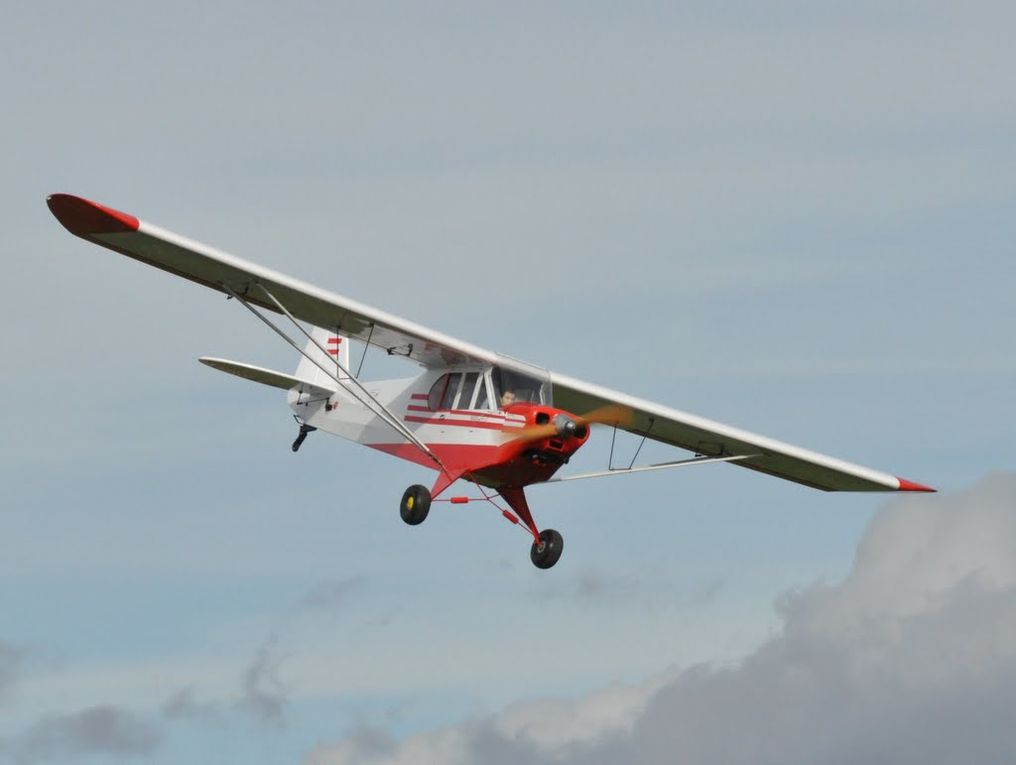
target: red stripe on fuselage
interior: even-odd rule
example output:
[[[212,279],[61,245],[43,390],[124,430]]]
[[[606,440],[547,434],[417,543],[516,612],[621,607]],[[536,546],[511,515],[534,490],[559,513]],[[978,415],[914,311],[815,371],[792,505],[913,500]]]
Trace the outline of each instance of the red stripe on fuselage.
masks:
[[[514,421],[523,422],[524,418],[520,416],[512,417],[502,412],[497,412],[489,410],[469,410],[454,409],[450,410],[444,410],[451,414],[473,416],[495,417],[505,419],[509,421]]]
[[[422,417],[411,415],[405,415],[404,420],[408,422],[441,426],[461,427],[500,430],[506,429],[503,423],[488,422],[480,420],[475,421],[443,418],[431,417]]]
[[[479,417],[490,418],[502,420],[506,420],[506,415],[503,413],[484,410],[464,410],[455,409],[451,410],[441,410],[441,413],[460,416]],[[407,406],[407,411],[433,413],[430,407],[411,404]],[[512,419],[508,422],[524,422],[520,419]]]

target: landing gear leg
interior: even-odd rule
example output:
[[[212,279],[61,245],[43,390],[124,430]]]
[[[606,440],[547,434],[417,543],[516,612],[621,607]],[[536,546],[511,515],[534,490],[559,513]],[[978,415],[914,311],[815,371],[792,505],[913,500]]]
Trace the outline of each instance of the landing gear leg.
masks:
[[[502,488],[497,491],[526,526],[532,535],[534,540],[531,550],[531,560],[538,568],[547,569],[555,565],[560,558],[563,550],[563,539],[560,533],[552,529],[538,530],[530,510],[522,488]]]
[[[297,452],[309,433],[314,431],[318,428],[301,423],[298,435],[292,445],[292,451]]]

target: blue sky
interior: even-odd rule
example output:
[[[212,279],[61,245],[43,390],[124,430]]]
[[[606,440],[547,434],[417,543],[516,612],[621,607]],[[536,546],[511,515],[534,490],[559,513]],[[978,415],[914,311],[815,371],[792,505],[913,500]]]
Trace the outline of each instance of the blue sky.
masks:
[[[874,495],[826,495],[725,465],[531,490],[537,520],[563,531],[568,549],[552,572],[532,569],[524,535],[477,506],[443,508],[418,529],[403,526],[395,509],[405,485],[430,480],[426,471],[334,439],[313,436],[294,457],[292,419],[277,392],[214,373],[195,362],[204,354],[292,370],[290,349],[222,297],[70,237],[43,204],[49,192],[73,192],[439,330],[581,378],[939,487],[948,497],[1010,497],[1008,483],[977,493],[984,476],[1013,469],[1009,443],[1013,423],[1016,159],[1011,7],[1003,3],[785,4],[533,4],[512,6],[385,4],[51,5],[7,9],[1,36],[6,117],[0,125],[5,264],[2,475],[5,496],[0,524],[0,755],[16,762],[178,761],[183,755],[280,762],[406,757],[441,731],[461,731],[550,698],[592,709],[614,689],[657,688],[688,666],[747,667],[800,620],[787,595],[858,576],[858,544],[880,517],[918,518]],[[605,463],[609,438],[597,433],[573,467],[594,470]],[[413,371],[368,355],[366,377]]]

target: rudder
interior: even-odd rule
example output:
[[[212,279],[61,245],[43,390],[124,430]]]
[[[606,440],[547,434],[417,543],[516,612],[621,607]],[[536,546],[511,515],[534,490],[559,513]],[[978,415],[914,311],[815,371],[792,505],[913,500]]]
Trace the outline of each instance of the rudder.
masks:
[[[324,388],[335,388],[335,381],[323,372],[319,365],[341,380],[348,378],[349,364],[349,338],[334,331],[314,326],[310,334],[316,343],[309,340],[306,345],[296,370],[295,376]],[[322,353],[317,344],[324,348],[327,353]],[[318,363],[313,363],[308,357]]]

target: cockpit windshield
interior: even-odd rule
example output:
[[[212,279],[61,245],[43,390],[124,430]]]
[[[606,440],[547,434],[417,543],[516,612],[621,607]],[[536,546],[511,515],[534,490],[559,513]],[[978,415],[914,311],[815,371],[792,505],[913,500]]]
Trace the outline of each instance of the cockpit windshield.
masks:
[[[545,404],[551,404],[550,385],[549,380],[542,380],[536,377],[499,367],[493,367],[492,372],[492,379],[495,399],[500,404],[499,408],[503,409],[515,402],[527,402]]]

